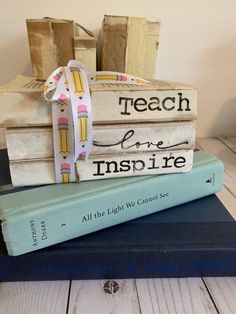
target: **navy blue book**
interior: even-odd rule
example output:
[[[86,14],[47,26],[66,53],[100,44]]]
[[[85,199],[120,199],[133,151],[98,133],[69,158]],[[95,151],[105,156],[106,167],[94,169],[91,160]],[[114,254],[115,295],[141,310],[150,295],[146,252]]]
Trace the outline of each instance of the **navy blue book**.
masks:
[[[33,252],[18,256],[8,256],[3,239],[0,239],[0,281],[59,280],[80,279],[151,278],[160,277],[215,276],[236,276],[236,223],[225,207],[215,195],[206,197],[128,222],[99,231],[59,244]],[[10,184],[10,178],[8,169],[1,169],[2,184]]]
[[[0,242],[0,281],[56,280],[81,279],[137,278],[207,276],[236,276],[236,224],[223,205],[214,194],[176,207],[106,229],[37,251],[18,256],[8,256],[2,238]]]

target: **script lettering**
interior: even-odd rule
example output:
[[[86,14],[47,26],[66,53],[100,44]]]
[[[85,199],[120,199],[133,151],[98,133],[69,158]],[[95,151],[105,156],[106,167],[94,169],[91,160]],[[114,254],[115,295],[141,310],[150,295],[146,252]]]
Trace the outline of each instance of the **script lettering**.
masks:
[[[179,142],[175,144],[169,145],[165,145],[163,141],[162,140],[152,141],[147,141],[143,142],[139,141],[132,141],[134,136],[135,136],[135,130],[131,129],[129,129],[119,141],[113,143],[105,144],[101,143],[97,141],[93,141],[93,145],[99,147],[111,147],[118,146],[122,149],[124,150],[132,148],[136,148],[137,150],[141,148],[147,149],[145,148],[147,148],[163,150],[171,149],[175,147],[178,147],[182,145],[187,145],[188,141]]]

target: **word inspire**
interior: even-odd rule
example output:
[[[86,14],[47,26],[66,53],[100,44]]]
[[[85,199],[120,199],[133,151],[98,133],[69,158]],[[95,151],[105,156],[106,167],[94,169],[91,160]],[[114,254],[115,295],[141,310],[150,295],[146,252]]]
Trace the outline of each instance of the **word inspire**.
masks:
[[[131,173],[144,171],[147,173],[153,170],[161,168],[163,169],[168,168],[181,168],[186,165],[186,161],[185,157],[181,156],[161,156],[157,157],[155,153],[151,155],[153,156],[145,160],[143,159],[129,159],[105,161],[103,160],[96,160],[92,162],[95,167],[93,172],[93,176],[104,176],[107,174],[112,173],[131,172]]]

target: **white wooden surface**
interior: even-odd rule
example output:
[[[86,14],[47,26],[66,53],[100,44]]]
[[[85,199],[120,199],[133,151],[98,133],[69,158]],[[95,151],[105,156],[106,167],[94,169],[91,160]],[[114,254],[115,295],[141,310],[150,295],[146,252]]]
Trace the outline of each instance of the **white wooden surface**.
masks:
[[[201,314],[208,313],[220,313],[225,314],[232,313],[236,313],[236,278],[232,277],[219,277],[217,278],[199,278],[143,279],[115,280],[119,286],[117,291],[117,284],[103,280],[78,281],[32,282],[4,283],[0,283],[0,314],[55,314],[67,313],[70,314],[89,314],[93,313],[100,314],[106,314],[110,313],[117,314],[133,314],[140,313],[145,314],[168,313],[188,313],[186,314],[197,313]],[[221,200],[236,219],[236,139],[222,139],[198,139],[198,146],[219,157],[224,162],[225,168],[224,189],[217,194]]]

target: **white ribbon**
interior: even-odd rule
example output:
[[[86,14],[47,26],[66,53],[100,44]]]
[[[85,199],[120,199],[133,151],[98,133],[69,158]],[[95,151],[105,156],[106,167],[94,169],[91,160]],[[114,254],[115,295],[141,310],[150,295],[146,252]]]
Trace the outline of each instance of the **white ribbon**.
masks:
[[[88,159],[92,144],[92,115],[91,102],[89,88],[89,84],[112,83],[141,85],[150,83],[150,82],[134,76],[123,73],[104,71],[97,72],[93,75],[89,75],[83,65],[79,61],[70,60],[67,66],[56,69],[47,80],[45,84],[44,95],[45,99],[52,102],[53,141],[54,145],[55,173],[57,183],[62,183],[75,182],[78,177],[75,170],[75,163],[78,158]]]

